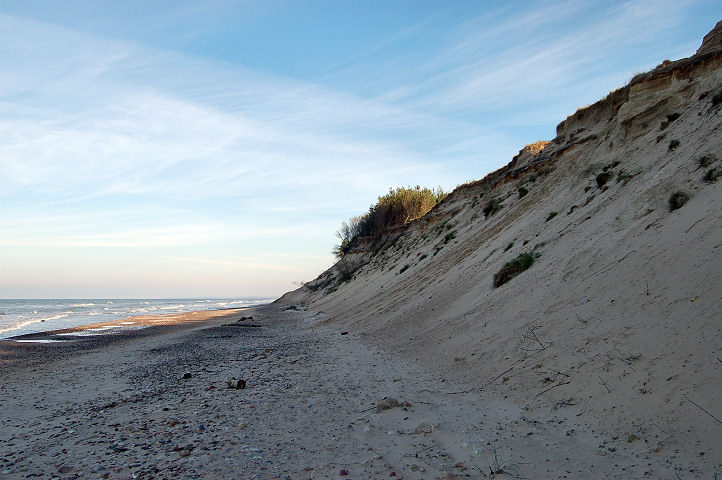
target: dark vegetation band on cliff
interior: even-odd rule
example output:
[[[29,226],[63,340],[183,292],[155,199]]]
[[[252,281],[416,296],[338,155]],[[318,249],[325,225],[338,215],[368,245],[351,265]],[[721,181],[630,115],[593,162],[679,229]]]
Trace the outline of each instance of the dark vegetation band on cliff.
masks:
[[[390,188],[388,194],[378,197],[378,201],[370,207],[368,212],[363,215],[350,218],[347,222],[343,222],[336,234],[342,242],[334,248],[333,253],[339,258],[343,257],[351,248],[354,242],[361,237],[366,237],[376,241],[389,229],[400,226],[423,216],[442,200],[446,195],[440,187],[435,190],[418,186],[414,188],[399,187],[395,189]]]

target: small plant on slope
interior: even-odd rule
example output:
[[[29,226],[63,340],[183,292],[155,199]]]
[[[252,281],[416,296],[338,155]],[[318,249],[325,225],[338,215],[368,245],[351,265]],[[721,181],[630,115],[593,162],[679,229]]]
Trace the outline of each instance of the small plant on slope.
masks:
[[[709,170],[708,170],[703,178],[705,182],[711,183],[716,182],[721,175],[722,173],[718,168],[713,168]]]
[[[685,193],[681,191],[676,191],[670,196],[669,201],[669,207],[670,211],[678,209],[685,205],[688,200],[689,200],[689,196]]]
[[[444,241],[445,245],[447,243],[456,237],[456,235],[457,231],[455,230],[445,235]]]
[[[496,213],[503,208],[500,198],[493,198],[487,203],[483,209],[483,212],[486,218]]]
[[[611,177],[611,173],[609,172],[605,172],[598,174],[596,177],[596,182],[599,188],[603,187]]]
[[[705,168],[711,165],[716,159],[713,155],[712,155],[707,154],[702,156],[697,159],[697,162],[699,166],[698,168]]]
[[[712,104],[713,106],[717,106],[718,104],[722,103],[722,90],[721,90],[712,97]]]
[[[513,260],[505,264],[500,271],[495,274],[494,279],[494,286],[499,287],[532,266],[535,259],[533,253],[523,253]]]

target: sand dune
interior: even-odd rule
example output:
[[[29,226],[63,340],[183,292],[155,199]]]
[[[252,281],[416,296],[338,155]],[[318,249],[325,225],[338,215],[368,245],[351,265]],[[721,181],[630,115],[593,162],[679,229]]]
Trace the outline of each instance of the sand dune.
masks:
[[[573,114],[558,126],[556,139],[527,146],[507,166],[479,181],[461,186],[424,217],[393,233],[382,248],[360,238],[345,258],[314,281],[280,299],[283,304],[305,302],[332,327],[357,333],[362,339],[460,383],[508,400],[543,422],[563,422],[564,427],[598,445],[605,462],[615,462],[620,450],[628,446],[662,478],[709,478],[722,467],[722,355],[720,343],[722,323],[722,191],[717,177],[722,169],[722,24],[717,24],[695,56],[661,65],[600,101]],[[496,272],[524,252],[536,256],[533,266],[497,289],[492,283]],[[482,211],[492,197],[499,200],[502,209],[486,217]],[[340,270],[354,270],[351,281],[342,282]],[[682,201],[671,207],[673,193],[683,191]],[[520,185],[529,192],[520,196]]]

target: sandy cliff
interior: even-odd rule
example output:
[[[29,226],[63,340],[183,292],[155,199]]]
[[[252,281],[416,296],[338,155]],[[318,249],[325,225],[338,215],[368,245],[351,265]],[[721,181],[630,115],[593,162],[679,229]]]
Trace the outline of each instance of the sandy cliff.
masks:
[[[722,462],[722,181],[722,166],[722,21],[708,34],[695,56],[663,64],[560,123],[554,140],[528,145],[506,166],[479,181],[460,186],[426,216],[389,235],[382,245],[358,240],[348,256],[311,283],[279,299],[281,303],[307,303],[324,322],[356,333],[404,358],[433,367],[453,380],[498,394],[543,417],[567,421],[581,431],[600,432],[601,453],[618,444],[653,463],[667,463],[676,471],[714,472]],[[508,262],[527,251],[537,257],[532,267],[496,289],[493,276]],[[688,199],[682,207],[670,210],[670,197],[680,190]],[[502,209],[487,216],[483,211],[491,199],[498,199]]]

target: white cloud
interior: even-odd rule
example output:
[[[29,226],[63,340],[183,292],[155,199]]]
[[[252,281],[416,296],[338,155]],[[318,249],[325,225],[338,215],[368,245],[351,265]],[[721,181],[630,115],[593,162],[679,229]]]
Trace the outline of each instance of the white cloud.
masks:
[[[266,250],[271,264],[285,255],[302,255],[308,261],[327,262],[335,226],[350,215],[359,214],[389,187],[415,184],[450,187],[499,167],[525,144],[538,139],[515,130],[538,132],[542,124],[548,132],[583,99],[590,102],[613,86],[607,83],[628,74],[628,64],[615,61],[627,44],[643,45],[686,19],[684,11],[692,1],[634,0],[612,6],[602,1],[540,3],[520,14],[508,8],[489,12],[449,28],[440,14],[383,40],[348,61],[344,69],[316,79],[318,83],[278,77],[238,66],[92,35],[0,13],[0,112],[0,245],[9,247],[138,249],[177,248],[177,262],[257,268],[257,251]],[[405,52],[397,47],[433,30],[440,40],[429,52]],[[584,18],[588,8],[605,14],[599,18]],[[175,13],[178,23],[188,18],[188,11]],[[207,253],[221,243],[225,253]],[[297,254],[289,243],[304,243]],[[246,252],[230,258],[228,251]]]

